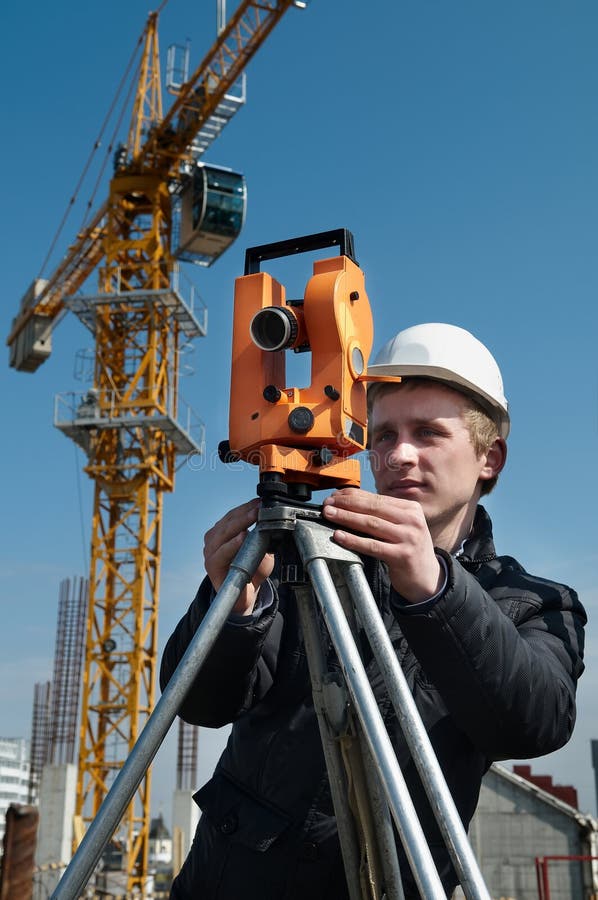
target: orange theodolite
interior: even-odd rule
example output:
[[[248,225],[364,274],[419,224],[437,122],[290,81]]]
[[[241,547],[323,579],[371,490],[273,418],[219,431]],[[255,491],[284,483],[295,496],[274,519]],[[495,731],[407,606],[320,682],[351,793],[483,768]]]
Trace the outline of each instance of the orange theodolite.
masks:
[[[373,339],[372,317],[362,271],[354,260],[353,237],[345,228],[247,249],[244,276],[236,280],[235,290],[230,405],[229,440],[218,447],[223,461],[245,460],[260,467],[260,494],[298,495],[297,499],[309,498],[312,489],[360,484],[359,462],[349,458],[366,447],[366,388],[363,380]],[[261,261],[336,245],[340,248],[340,256],[316,261],[303,300],[286,301],[284,286],[259,268]],[[286,385],[286,350],[311,351],[311,384],[304,388]]]

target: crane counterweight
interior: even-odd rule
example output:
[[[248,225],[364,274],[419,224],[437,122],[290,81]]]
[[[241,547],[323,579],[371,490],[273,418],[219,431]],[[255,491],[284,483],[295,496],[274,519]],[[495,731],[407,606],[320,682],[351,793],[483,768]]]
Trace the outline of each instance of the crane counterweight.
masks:
[[[14,340],[10,345],[10,366],[20,371],[34,372],[46,360],[51,353],[52,347],[52,319],[40,310],[34,313],[29,312],[36,307],[38,299],[48,285],[45,279],[38,278],[34,280],[21,302],[19,315],[13,321],[13,330],[20,317],[26,316],[25,325],[18,332]]]

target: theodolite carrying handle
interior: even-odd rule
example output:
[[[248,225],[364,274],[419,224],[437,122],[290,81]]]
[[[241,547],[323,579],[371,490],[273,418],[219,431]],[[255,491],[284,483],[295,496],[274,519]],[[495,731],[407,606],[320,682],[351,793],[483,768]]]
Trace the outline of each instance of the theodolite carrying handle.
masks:
[[[252,247],[246,250],[244,274],[248,275],[258,273],[263,260],[285,257],[305,252],[315,251],[329,247],[338,245],[340,254],[348,257],[356,263],[353,234],[347,229],[340,228],[327,231]]]

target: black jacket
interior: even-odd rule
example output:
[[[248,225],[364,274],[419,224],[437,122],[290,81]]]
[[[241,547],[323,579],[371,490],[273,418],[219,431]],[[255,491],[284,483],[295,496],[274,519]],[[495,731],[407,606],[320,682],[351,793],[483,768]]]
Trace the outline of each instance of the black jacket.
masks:
[[[180,712],[186,722],[211,727],[235,723],[213,777],[194,797],[203,812],[191,851],[172,889],[172,897],[182,900],[300,900],[341,900],[347,896],[331,801],[295,604],[281,584],[272,605],[245,624],[226,624]],[[476,807],[482,775],[493,760],[544,755],[566,744],[574,725],[576,681],[582,672],[584,611],[573,590],[527,573],[513,558],[495,555],[489,516],[479,506],[471,536],[458,560],[445,553],[449,580],[440,600],[412,608],[392,590],[383,564],[366,559],[366,575],[462,819],[467,827]],[[369,653],[366,659],[368,674],[447,893],[458,883],[375,662]],[[207,579],[166,645],[160,683],[166,685],[214,595]],[[402,850],[398,849],[407,898],[419,897]]]

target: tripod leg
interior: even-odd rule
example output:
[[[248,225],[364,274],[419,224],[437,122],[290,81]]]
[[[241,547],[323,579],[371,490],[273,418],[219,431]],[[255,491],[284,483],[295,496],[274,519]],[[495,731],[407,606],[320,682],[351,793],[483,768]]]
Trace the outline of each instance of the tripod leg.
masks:
[[[398,862],[395,839],[390,812],[376,768],[375,762],[372,757],[366,744],[364,743],[366,774],[370,802],[377,829],[379,850],[388,900],[404,900],[404,895]]]
[[[396,713],[431,804],[432,809],[437,811],[436,817],[466,897],[470,900],[489,900],[489,896],[464,828],[446,783],[435,754],[418,712],[412,695],[385,628],[361,565],[357,563],[350,563],[346,568],[346,580],[375,657],[378,663]]]
[[[353,717],[349,720],[347,706],[349,699],[345,686],[332,681],[327,670],[320,632],[316,619],[311,589],[307,586],[294,587],[304,639],[316,711],[331,789],[349,892],[352,900],[380,896],[380,890],[383,885],[387,900],[404,900],[393,832],[387,804],[374,771],[366,743],[357,731],[359,724]],[[364,865],[355,825],[356,821],[349,802],[348,771],[358,807],[358,818],[367,848],[368,866]]]
[[[445,900],[446,896],[408,791],[361,660],[326,563],[322,558],[313,557],[305,562],[346,680],[355,708],[360,720],[373,757],[376,761],[383,787],[396,825],[421,894],[428,900]],[[305,561],[299,528],[296,533],[300,552]]]
[[[51,900],[75,900],[90,878],[103,851],[166,735],[186,695],[212,647],[240,594],[251,578],[268,548],[271,539],[266,532],[255,529],[249,535],[233,561],[229,572],[208,612],[194,636],[178,666],[123,766],[52,895]]]
[[[398,864],[397,851],[388,806],[375,770],[375,763],[370,753],[358,719],[351,708],[349,741],[342,740],[343,757],[349,778],[352,803],[359,831],[362,850],[361,885],[363,896],[369,900],[403,900],[402,881]]]
[[[403,888],[390,812],[375,764],[363,735],[359,720],[353,714],[351,726],[355,735],[354,744],[350,751],[353,762],[349,764],[354,774],[356,798],[359,809],[359,820],[368,849],[369,877],[373,879],[372,889],[375,896],[383,884],[385,900],[404,900]],[[354,641],[357,634],[357,625],[354,605],[344,575],[343,565],[336,560],[329,562],[329,569]]]
[[[314,613],[311,589],[305,585],[294,588],[305,645],[312,687],[314,702],[329,779],[349,893],[351,900],[361,900],[360,879],[360,855],[353,817],[348,801],[347,779],[343,765],[338,736],[346,730],[346,711],[342,696],[337,703],[332,695],[334,687],[327,678],[327,672],[321,642],[321,637]],[[337,685],[339,693],[343,689]]]

